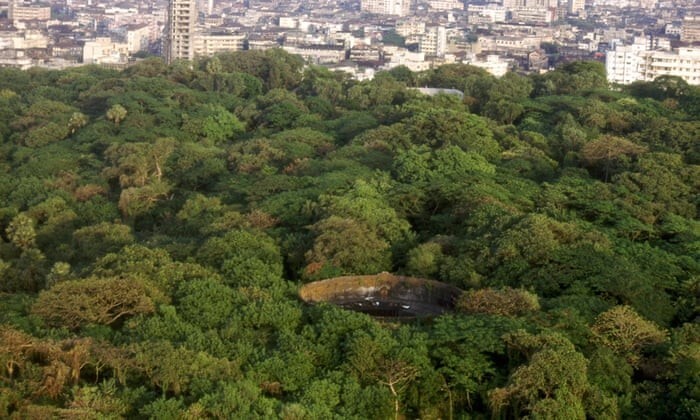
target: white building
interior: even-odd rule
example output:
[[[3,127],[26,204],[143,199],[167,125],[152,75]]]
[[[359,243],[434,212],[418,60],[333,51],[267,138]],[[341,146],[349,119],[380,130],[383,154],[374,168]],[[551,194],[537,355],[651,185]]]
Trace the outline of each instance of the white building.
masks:
[[[642,53],[643,57],[643,61],[640,70],[644,79],[642,80],[652,81],[656,78],[664,75],[680,77],[689,84],[694,85],[700,85],[700,48],[683,47],[673,51],[649,51]]]
[[[121,43],[112,41],[112,39],[108,37],[99,37],[93,40],[86,41],[83,48],[83,64],[117,64],[126,62],[129,53],[127,43]]]
[[[176,60],[181,59],[192,60],[194,57],[194,44],[195,26],[197,18],[196,0],[170,0],[168,11],[168,23],[166,27],[166,62],[170,63]]]
[[[505,7],[495,4],[477,5],[469,4],[467,7],[467,19],[469,24],[490,23],[505,22],[507,13]]]
[[[15,0],[9,0],[8,5],[8,18],[10,22],[29,20],[50,20],[51,6],[43,6],[32,4],[28,4]]]
[[[132,54],[139,51],[144,51],[148,49],[150,42],[151,29],[149,24],[137,24],[135,25],[128,25],[126,28],[126,39],[128,47],[128,52]]]
[[[646,45],[638,43],[626,46],[617,46],[606,54],[606,72],[608,81],[612,83],[627,84],[644,79],[640,71],[640,66],[642,62],[641,53],[647,50]]]
[[[464,10],[464,3],[458,0],[428,0],[428,4],[431,9],[440,11],[459,10]]]
[[[283,49],[289,53],[299,55],[308,63],[318,65],[339,63],[345,60],[346,56],[346,51],[344,47],[340,46],[316,45],[290,46],[284,45]]]
[[[442,57],[445,55],[447,48],[447,31],[445,26],[438,25],[440,26],[427,26],[424,35],[420,38],[419,51],[428,56],[433,56]]]
[[[411,17],[413,18],[404,19],[397,21],[395,27],[395,31],[400,35],[404,37],[408,37],[414,35],[421,35],[425,33],[426,25],[425,21]]]
[[[502,4],[506,9],[525,8],[538,8],[545,9],[557,7],[557,0],[503,0]]]
[[[463,63],[478,67],[497,77],[503,77],[507,72],[510,64],[508,60],[503,59],[497,55],[488,55],[483,59],[479,59],[474,54],[463,61]]]
[[[695,42],[700,41],[700,16],[686,16],[682,22],[681,33],[681,40],[685,42]]]
[[[673,51],[649,50],[638,44],[627,46],[618,46],[613,50],[608,52],[606,59],[607,80],[613,83],[627,84],[636,81],[652,81],[660,76],[675,76],[681,78],[691,85],[700,85],[700,48],[684,47]]]
[[[567,0],[567,12],[570,14],[577,14],[585,10],[585,0]]]
[[[555,20],[555,8],[535,7],[516,7],[511,9],[511,20],[515,22],[548,24]]]
[[[195,56],[211,56],[218,53],[230,51],[240,51],[244,49],[244,44],[247,36],[243,34],[217,33],[198,33],[194,38],[194,42],[193,47]]]
[[[409,14],[411,2],[410,0],[361,0],[361,11],[370,13],[388,15],[405,16]]]
[[[388,57],[390,61],[385,65],[385,69],[389,69],[400,66],[404,66],[414,72],[418,72],[428,70],[430,67],[430,63],[425,60],[425,54],[421,52],[411,52],[406,49],[393,46],[384,46],[385,57]]]

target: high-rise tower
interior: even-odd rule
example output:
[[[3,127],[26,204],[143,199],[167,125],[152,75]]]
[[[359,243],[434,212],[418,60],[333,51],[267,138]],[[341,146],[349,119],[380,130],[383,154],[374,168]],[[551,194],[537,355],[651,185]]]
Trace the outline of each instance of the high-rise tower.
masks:
[[[196,0],[169,0],[168,21],[166,38],[167,44],[165,50],[165,56],[167,63],[171,63],[176,60],[181,59],[193,60],[194,56],[194,45],[195,27],[198,16],[197,15]]]

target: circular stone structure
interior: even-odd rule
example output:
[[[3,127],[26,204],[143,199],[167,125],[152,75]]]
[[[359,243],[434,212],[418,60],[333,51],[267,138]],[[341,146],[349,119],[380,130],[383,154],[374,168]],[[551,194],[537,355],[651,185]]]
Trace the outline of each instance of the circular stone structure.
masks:
[[[457,299],[462,292],[461,289],[433,280],[393,275],[387,272],[375,275],[353,276],[338,277],[309,283],[301,288],[299,294],[302,300],[308,303],[313,303],[327,302],[346,309],[366,313],[373,316],[385,318],[412,318],[436,316],[452,310]]]

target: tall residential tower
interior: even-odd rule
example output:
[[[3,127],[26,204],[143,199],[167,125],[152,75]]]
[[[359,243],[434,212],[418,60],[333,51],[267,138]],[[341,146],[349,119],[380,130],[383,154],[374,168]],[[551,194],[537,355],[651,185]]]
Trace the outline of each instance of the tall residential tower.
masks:
[[[198,16],[197,13],[196,0],[170,0],[168,11],[168,19],[166,39],[165,54],[166,62],[171,63],[176,60],[182,59],[191,60],[194,58],[194,44],[195,28]]]

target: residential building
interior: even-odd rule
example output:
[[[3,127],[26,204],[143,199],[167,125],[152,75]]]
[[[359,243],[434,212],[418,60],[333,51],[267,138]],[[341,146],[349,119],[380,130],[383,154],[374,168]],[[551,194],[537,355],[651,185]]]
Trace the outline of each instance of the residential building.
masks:
[[[642,53],[643,60],[640,66],[640,71],[643,77],[643,80],[652,81],[660,76],[675,76],[681,78],[691,85],[700,85],[700,48],[683,47],[672,51],[649,51]]]
[[[467,20],[469,24],[495,23],[498,22],[506,22],[507,11],[503,6],[492,4],[479,5],[469,4],[467,7]]]
[[[516,7],[511,10],[511,20],[515,22],[538,24],[548,24],[555,20],[555,16],[556,8],[532,7]]]
[[[212,33],[199,33],[195,36],[193,48],[195,56],[210,56],[221,52],[232,51],[241,51],[245,48],[246,34],[218,33],[214,32]]]
[[[567,0],[567,12],[570,14],[578,14],[583,11],[584,11],[585,7],[585,0]]]
[[[411,0],[361,0],[361,9],[363,12],[386,15],[406,16],[410,13]]]
[[[606,72],[608,81],[612,83],[627,84],[643,79],[640,69],[642,62],[641,53],[647,50],[646,45],[641,43],[637,43],[630,45],[618,45],[612,50],[607,52],[606,57]]]
[[[700,85],[700,48],[684,47],[672,51],[656,50],[648,50],[642,43],[625,46],[618,46],[606,55],[606,68],[608,81],[614,83],[627,84],[637,81],[652,81],[660,76],[675,76],[681,78],[691,85]]]
[[[83,64],[116,64],[125,63],[129,54],[127,43],[114,42],[110,37],[99,37],[92,40],[86,41],[83,47]]]
[[[463,63],[478,67],[497,77],[505,76],[509,68],[509,61],[503,59],[499,56],[494,54],[490,54],[485,57],[481,58],[476,55],[472,55],[464,60]]]
[[[439,25],[430,25],[432,26],[427,26],[424,35],[420,38],[419,51],[428,56],[434,56],[441,57],[445,55],[447,47],[447,32],[445,26]]]
[[[49,20],[51,16],[51,7],[47,5],[27,4],[14,0],[9,0],[8,9],[8,20],[12,22],[31,20]]]
[[[459,10],[464,10],[464,2],[457,0],[428,0],[428,4],[431,9],[440,11]]]
[[[700,42],[700,16],[686,16],[682,22],[681,33],[681,40],[685,42]]]
[[[194,48],[195,26],[197,18],[196,0],[169,0],[168,21],[166,28],[166,47],[165,52],[166,62],[170,63],[176,60],[181,59],[192,60],[194,57]]]
[[[149,24],[135,24],[133,25],[127,25],[126,30],[126,40],[128,47],[128,52],[131,54],[135,53],[139,51],[144,51],[148,49],[150,42],[150,36],[151,30]]]

